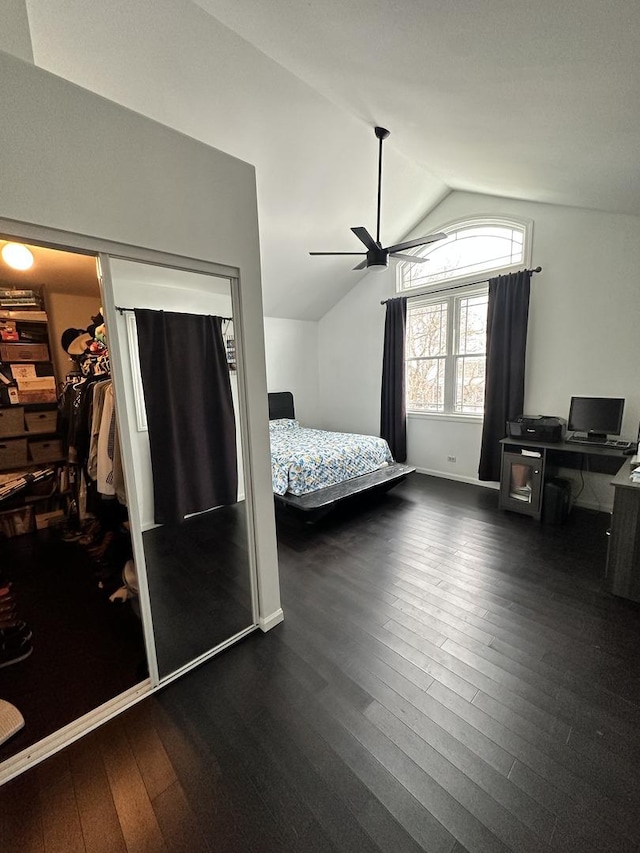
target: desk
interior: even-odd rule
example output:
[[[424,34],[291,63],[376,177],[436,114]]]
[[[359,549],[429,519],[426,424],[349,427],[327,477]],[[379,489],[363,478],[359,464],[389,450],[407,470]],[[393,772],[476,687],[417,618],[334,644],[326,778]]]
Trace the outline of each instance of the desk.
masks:
[[[614,502],[606,569],[606,587],[615,595],[640,602],[640,484],[632,483],[629,477],[631,469],[630,464],[624,464],[612,482],[614,489]]]
[[[499,508],[526,514],[540,521],[543,508],[543,489],[545,480],[549,478],[551,469],[563,468],[577,468],[596,473],[616,474],[629,460],[619,448],[573,444],[565,442],[547,442],[529,441],[518,438],[505,438],[501,440],[502,454]]]

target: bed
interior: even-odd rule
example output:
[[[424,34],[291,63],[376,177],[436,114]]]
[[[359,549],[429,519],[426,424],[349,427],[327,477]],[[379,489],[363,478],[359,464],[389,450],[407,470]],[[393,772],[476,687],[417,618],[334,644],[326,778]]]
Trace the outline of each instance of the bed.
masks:
[[[332,432],[301,427],[295,418],[293,395],[289,392],[268,393],[273,488],[276,501],[306,514],[308,520],[322,516],[339,502],[357,495],[373,491],[386,491],[400,482],[416,468],[394,462],[386,441],[375,436]]]

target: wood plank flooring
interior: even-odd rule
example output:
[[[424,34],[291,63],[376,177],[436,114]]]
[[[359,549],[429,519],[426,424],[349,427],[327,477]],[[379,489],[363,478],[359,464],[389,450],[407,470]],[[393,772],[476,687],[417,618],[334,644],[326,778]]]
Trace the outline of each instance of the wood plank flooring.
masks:
[[[563,527],[541,526],[530,519],[497,510],[497,492],[415,474],[389,495],[310,526],[284,515],[277,520],[285,622],[266,635],[255,634],[0,790],[1,851],[214,851],[240,853],[379,853],[507,853],[638,851],[640,843],[640,608],[602,592],[608,515],[578,509]]]

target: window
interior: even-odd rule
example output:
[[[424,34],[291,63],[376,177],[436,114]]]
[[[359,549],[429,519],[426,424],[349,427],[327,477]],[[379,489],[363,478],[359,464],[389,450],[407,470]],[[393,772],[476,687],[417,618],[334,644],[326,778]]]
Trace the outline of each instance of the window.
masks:
[[[488,286],[478,280],[509,272],[530,265],[532,222],[502,216],[489,216],[455,221],[435,230],[443,231],[448,235],[445,240],[411,250],[412,254],[429,259],[429,263],[400,263],[397,267],[397,290],[406,294],[408,290],[420,294],[409,298],[407,309],[407,332],[405,362],[408,412],[483,417],[484,407]],[[437,286],[439,293],[428,294]]]
[[[416,299],[408,303],[405,365],[406,369],[407,410],[411,412],[442,413],[482,416],[484,403],[486,341],[486,321],[488,297],[487,287],[462,294]]]
[[[425,291],[431,286],[444,283],[469,281],[483,274],[498,272],[503,273],[526,266],[530,261],[530,247],[531,223],[494,217],[490,218],[459,221],[439,229],[448,234],[447,239],[410,251],[415,255],[429,259],[429,263],[400,263],[397,268],[397,291],[402,292],[420,290]]]

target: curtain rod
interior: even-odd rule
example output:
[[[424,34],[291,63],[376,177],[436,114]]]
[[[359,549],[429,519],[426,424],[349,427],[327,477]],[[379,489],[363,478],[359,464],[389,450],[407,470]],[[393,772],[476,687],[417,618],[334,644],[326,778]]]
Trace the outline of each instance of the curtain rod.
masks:
[[[451,291],[462,288],[470,287],[482,283],[488,283],[489,279],[485,279],[472,282],[435,289],[431,289],[424,293],[416,294],[415,299],[419,296],[426,296],[435,293],[439,293]],[[540,273],[543,267],[539,266],[530,270],[523,270],[533,273]],[[391,300],[382,300],[379,304],[384,305]],[[409,294],[406,298],[412,298]]]
[[[114,306],[115,310],[122,315],[126,312],[133,312],[137,309],[125,307]],[[234,319],[230,317],[220,317],[221,320],[230,322]],[[219,315],[214,315],[217,316]]]

